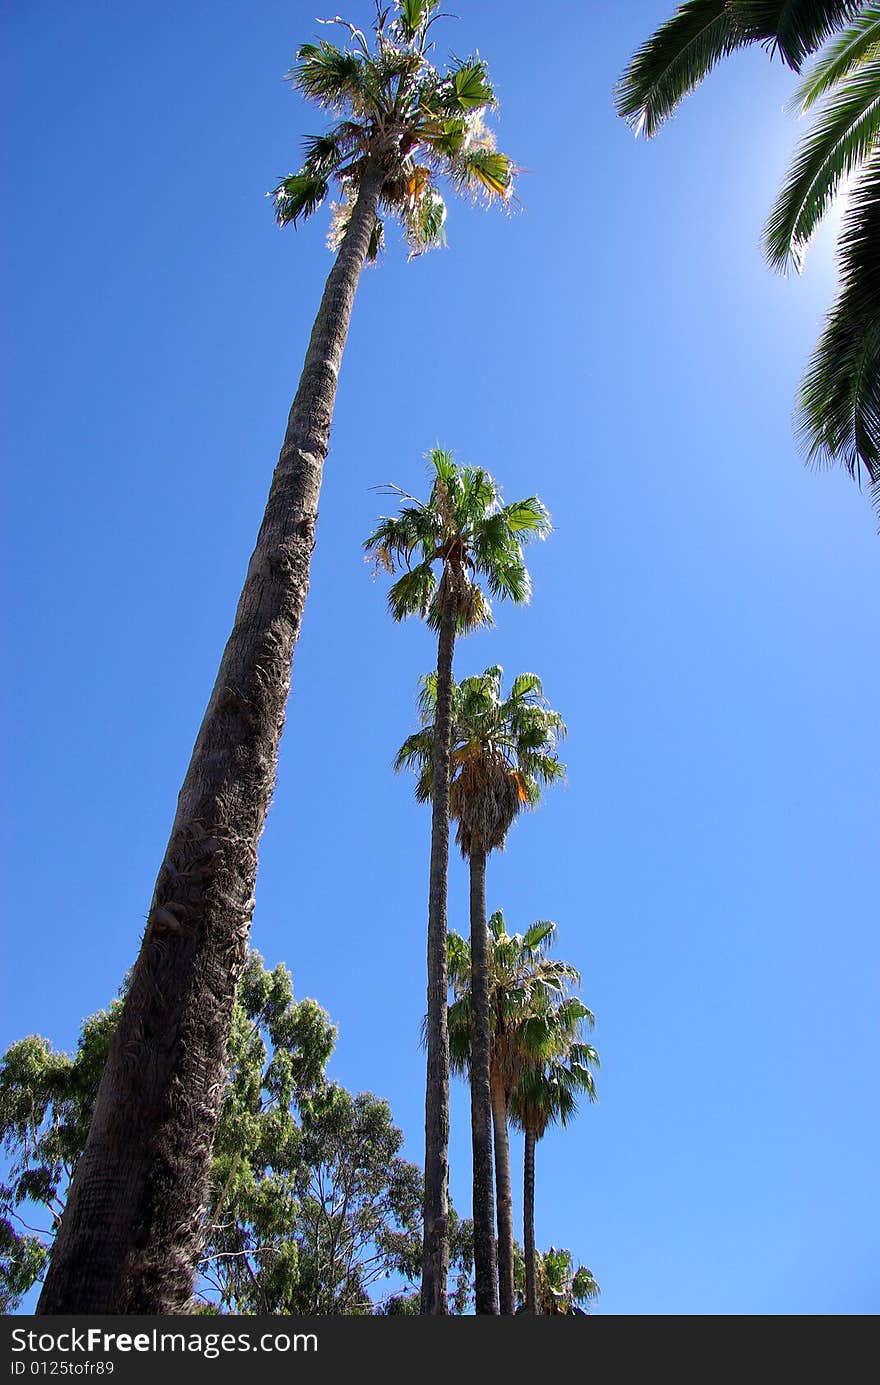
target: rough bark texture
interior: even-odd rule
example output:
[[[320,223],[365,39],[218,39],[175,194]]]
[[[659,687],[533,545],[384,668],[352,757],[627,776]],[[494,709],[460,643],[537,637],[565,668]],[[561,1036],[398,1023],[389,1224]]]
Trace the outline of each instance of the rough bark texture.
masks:
[[[491,1086],[497,1199],[499,1307],[501,1315],[514,1314],[514,1245],[509,1143],[507,1120],[507,1100],[503,1085],[498,1075],[493,1072]]]
[[[351,222],[327,281],[233,628],[194,748],[118,1029],[110,1051],[85,1149],[77,1165],[37,1312],[45,1314],[158,1314],[184,1311],[190,1298],[211,1155],[225,1076],[226,1048],[236,988],[245,962],[260,836],[273,790],[293,654],[307,592],[323,462],[327,451],[337,380],[357,283],[363,265],[385,174],[371,165],[365,172]]]
[[[473,1163],[473,1212],[476,1314],[498,1314],[497,1267],[495,1246],[492,1123],[490,1085],[490,1017],[488,939],[486,911],[486,853],[476,849],[470,856],[471,1032],[470,1092]]]
[[[452,711],[452,670],[455,635],[455,610],[449,602],[442,615],[438,642],[437,697],[434,724],[432,814],[427,961],[427,1055],[423,1260],[420,1312],[424,1315],[447,1314],[447,1283],[449,1260],[448,1198],[449,1086],[449,1050],[447,1016],[447,877],[448,873],[450,752]]]
[[[536,1272],[534,1222],[535,1172],[535,1152],[536,1138],[533,1132],[526,1129],[524,1151],[524,1232],[525,1280],[526,1293],[525,1298],[526,1311],[531,1314],[537,1314]]]

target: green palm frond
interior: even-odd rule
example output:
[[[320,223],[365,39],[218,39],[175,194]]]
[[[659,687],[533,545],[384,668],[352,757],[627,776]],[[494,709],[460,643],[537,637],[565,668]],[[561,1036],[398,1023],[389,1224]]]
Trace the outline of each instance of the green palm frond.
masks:
[[[323,134],[306,137],[303,142],[303,171],[329,179],[346,159],[358,148],[360,129],[356,122],[344,121]]]
[[[345,110],[346,104],[355,104],[364,89],[364,63],[358,55],[342,50],[327,41],[316,44],[310,43],[301,45],[297,52],[297,61],[287,74],[287,78],[300,93],[324,108],[336,111]]]
[[[687,0],[633,58],[617,90],[618,109],[637,130],[651,136],[719,59],[744,44],[761,43],[798,72],[807,57],[826,45],[811,71],[799,85],[793,104],[804,112],[823,102],[813,125],[800,144],[764,231],[764,249],[774,268],[800,267],[807,247],[825,213],[848,182],[853,186],[839,241],[840,289],[801,387],[798,400],[798,431],[809,461],[842,464],[859,483],[866,479],[880,511],[880,285],[878,281],[880,206],[877,160],[880,143],[880,2],[858,0]]]
[[[436,8],[437,0],[399,0],[399,13],[396,22],[402,37],[408,43],[418,36],[432,10]]]
[[[449,1007],[447,1017],[450,1053],[450,1070],[457,1075],[465,1075],[470,1067],[471,998],[469,990],[465,990]]]
[[[463,987],[468,984],[471,972],[471,964],[470,947],[468,941],[457,933],[450,931],[447,935],[448,972],[450,980],[450,986],[455,990],[457,986]]]
[[[773,56],[776,52],[789,67],[798,72],[806,58],[817,49],[858,11],[861,0],[729,0],[729,10],[745,41],[761,43]]]
[[[491,595],[498,599],[509,599],[515,604],[529,604],[531,597],[531,582],[529,573],[520,556],[514,556],[506,561],[498,562],[492,566],[487,575],[487,582]]]
[[[457,469],[457,473],[445,473],[447,484],[457,484],[454,499],[458,528],[466,530],[472,525],[479,525],[481,530],[491,522],[493,506],[497,503],[498,489],[492,477],[484,469],[466,465]],[[445,453],[445,460],[450,460]]]
[[[449,99],[452,107],[467,112],[484,109],[495,104],[495,94],[489,79],[488,68],[485,62],[477,56],[453,66],[449,78]]]
[[[840,235],[840,290],[806,374],[799,401],[799,432],[811,462],[840,462],[857,481],[866,478],[876,494],[880,481],[880,254],[880,148],[876,148],[851,194]]]
[[[433,784],[433,732],[426,729],[412,734],[398,750],[393,763],[394,772],[400,772],[406,768],[416,774],[415,796],[418,802],[425,803],[430,800]]]
[[[688,0],[635,54],[616,88],[617,112],[625,118],[637,134],[652,137],[674,112],[684,97],[694,90],[720,60],[742,45],[742,35],[731,15],[727,0]]]
[[[409,566],[414,555],[419,552],[425,560],[430,558],[442,536],[442,528],[435,512],[428,506],[414,505],[402,505],[397,515],[380,519],[374,531],[364,542],[365,555],[375,558],[377,567],[391,574],[400,566]],[[398,495],[404,494],[396,487],[391,489]]]
[[[543,689],[542,682],[539,676],[533,673],[522,673],[516,677],[511,685],[510,698],[512,702],[519,702],[528,696],[532,696],[543,699]]]
[[[546,950],[555,938],[557,929],[555,923],[547,920],[542,920],[531,925],[522,938],[522,944],[526,953],[536,955]],[[503,916],[499,915],[501,919],[503,924]]]
[[[802,141],[783,188],[771,214],[765,233],[765,249],[771,264],[780,269],[791,263],[800,268],[807,245],[845,178],[859,168],[874,146],[880,134],[880,58],[863,65],[836,85],[813,127]]]
[[[270,195],[274,198],[276,220],[280,226],[295,225],[300,217],[308,218],[321,206],[328,193],[328,181],[318,174],[300,173],[283,178]]]
[[[498,941],[504,934],[506,930],[505,921],[503,911],[498,910],[493,912],[488,921],[488,927],[494,941]],[[555,928],[555,924],[550,926]]]
[[[451,164],[450,175],[458,191],[484,196],[490,203],[494,198],[509,199],[514,185],[515,169],[509,156],[499,151],[486,149],[475,149],[461,151]]]
[[[436,580],[431,564],[424,562],[404,573],[390,586],[388,594],[388,609],[393,618],[397,623],[413,615],[425,617],[429,615],[436,590]]]
[[[568,1032],[575,1033],[581,1024],[585,1024],[589,1029],[593,1029],[595,1025],[595,1017],[592,1011],[577,997],[571,997],[562,1002],[559,1008],[559,1024]]]
[[[421,129],[421,138],[428,155],[432,158],[435,171],[444,171],[449,165],[453,167],[465,148],[469,134],[469,122],[465,116],[448,117],[435,115],[429,111],[426,120]]]
[[[653,137],[686,95],[690,94],[722,59],[741,48],[758,42],[798,72],[806,58],[859,11],[859,0],[686,0],[635,54],[616,89],[617,110],[638,134]]]
[[[537,496],[531,496],[503,507],[500,513],[507,528],[513,534],[527,534],[531,537],[542,539],[546,538],[552,530],[549,512]]]
[[[850,25],[831,43],[797,89],[790,105],[793,111],[805,112],[851,72],[862,64],[880,56],[880,4],[866,4]]]

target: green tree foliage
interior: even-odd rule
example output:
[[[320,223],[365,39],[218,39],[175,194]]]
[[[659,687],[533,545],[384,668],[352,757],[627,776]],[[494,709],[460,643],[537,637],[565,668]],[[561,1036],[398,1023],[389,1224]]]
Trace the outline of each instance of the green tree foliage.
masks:
[[[372,1290],[391,1274],[409,1290],[421,1257],[421,1177],[418,1168],[399,1156],[403,1140],[386,1103],[367,1092],[353,1096],[324,1076],[337,1032],[316,1001],[294,999],[290,974],[282,964],[268,971],[257,953],[251,953],[238,995],[230,1044],[230,1064],[212,1167],[204,1246],[195,1285],[201,1306],[228,1313],[359,1314],[374,1312]],[[0,1132],[9,1162],[5,1180],[0,1187],[0,1310],[11,1313],[44,1272],[72,1172],[85,1141],[96,1091],[122,1002],[116,999],[108,1009],[86,1020],[74,1055],[56,1052],[45,1038],[30,1036],[12,1045],[0,1061]],[[469,1223],[456,1223],[453,1243],[457,1276],[467,1284]]]

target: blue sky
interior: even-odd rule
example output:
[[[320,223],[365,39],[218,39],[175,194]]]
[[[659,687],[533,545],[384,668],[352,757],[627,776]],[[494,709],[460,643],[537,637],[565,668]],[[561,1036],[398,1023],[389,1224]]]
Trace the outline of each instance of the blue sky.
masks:
[[[451,207],[448,249],[408,265],[397,243],[362,281],[342,374],[305,625],[297,652],[277,789],[262,845],[252,941],[270,963],[288,963],[299,995],[315,995],[341,1028],[333,1076],[388,1098],[413,1160],[422,1155],[424,956],[429,818],[389,763],[414,721],[417,680],[433,663],[429,633],[392,625],[359,547],[384,503],[370,488],[388,481],[424,488],[423,453],[438,442],[494,472],[510,499],[537,490],[553,513],[557,532],[531,554],[534,602],[459,645],[456,672],[535,670],[568,723],[568,784],[513,830],[506,853],[490,861],[488,899],[519,930],[539,916],[557,921],[560,954],[581,968],[603,1062],[599,1105],[538,1147],[538,1243],[565,1245],[597,1275],[605,1314],[864,1314],[878,1311],[876,829],[879,546],[872,509],[845,475],[804,469],[790,423],[796,386],[834,289],[833,224],[822,234],[797,282],[774,277],[759,256],[759,232],[798,132],[784,110],[792,78],[758,51],[729,61],[652,144],[636,142],[612,109],[611,87],[631,51],[672,8],[672,0],[557,5],[551,29],[524,0],[479,0],[437,31],[441,49],[485,54],[500,96],[499,142],[521,164],[521,211],[511,217]],[[82,1018],[107,1002],[135,954],[179,788],[253,543],[328,259],[325,213],[299,231],[278,232],[263,193],[298,163],[299,139],[321,125],[281,80],[299,42],[315,36],[316,0],[194,0],[146,7],[39,1],[2,7],[11,36],[8,261],[5,757],[6,769],[4,984],[0,1046],[34,1030],[70,1047]],[[469,1207],[467,1094],[458,1086],[453,1105],[452,1189],[459,1210]],[[452,860],[450,923],[466,929],[465,869]]]

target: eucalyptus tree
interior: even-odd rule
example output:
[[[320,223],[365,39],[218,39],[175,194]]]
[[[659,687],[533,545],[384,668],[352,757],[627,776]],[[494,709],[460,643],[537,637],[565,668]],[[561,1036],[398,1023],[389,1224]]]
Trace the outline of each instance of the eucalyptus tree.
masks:
[[[306,600],[320,489],[342,356],[361,268],[382,246],[386,219],[398,220],[412,256],[443,243],[445,208],[439,186],[444,178],[454,191],[504,202],[512,195],[513,165],[494,145],[485,117],[495,102],[486,64],[479,56],[454,61],[442,72],[430,61],[437,0],[401,0],[377,9],[372,42],[354,25],[346,25],[343,47],[325,40],[301,45],[289,76],[292,86],[333,119],[329,129],[307,140],[302,168],[279,182],[273,194],[278,224],[291,226],[317,212],[335,183],[340,191],[330,234],[336,254],[316,316],[264,515],[229,638],[189,764],[147,918],[143,940],[38,1309],[42,1313],[167,1313],[188,1301],[200,1241],[206,1184],[223,1088],[223,1074],[235,992],[245,961],[260,837],[273,788],[295,645]]]
[[[594,1072],[599,1066],[598,1054],[593,1046],[583,1041],[583,1030],[594,1027],[593,1013],[575,997],[569,996],[545,1007],[523,1024],[529,1032],[523,1045],[523,1062],[518,1083],[510,1096],[510,1112],[514,1122],[524,1131],[523,1237],[525,1268],[525,1310],[533,1315],[539,1311],[535,1243],[535,1147],[549,1126],[557,1122],[565,1127],[577,1112],[579,1096],[585,1095],[590,1102],[597,1101]],[[529,1055],[542,1055],[530,1063]]]
[[[580,981],[576,969],[547,955],[557,928],[547,920],[536,923],[524,934],[507,934],[503,915],[499,910],[492,915],[486,928],[490,1011],[490,1086],[498,1209],[498,1259],[500,1308],[503,1315],[514,1311],[514,1246],[508,1120],[510,1096],[519,1082],[524,1062],[536,1063],[551,1057],[549,1050],[534,1045],[541,1032],[527,1023]],[[447,939],[449,975],[454,1000],[449,1007],[450,1050],[453,1069],[461,1074],[470,1071],[473,1001],[471,948],[468,941],[451,931]]]
[[[490,596],[524,604],[532,590],[522,551],[527,542],[550,532],[549,514],[535,495],[504,506],[495,480],[482,469],[455,464],[450,453],[436,448],[428,455],[433,484],[428,501],[423,503],[392,486],[387,489],[401,501],[398,515],[383,518],[364,545],[379,566],[397,578],[389,589],[389,609],[396,622],[419,614],[438,635],[437,667],[424,691],[423,714],[431,703],[431,731],[423,730],[424,764],[416,787],[419,801],[432,801],[427,960],[428,987],[426,1033],[427,1061],[424,1244],[422,1312],[446,1312],[449,1100],[449,1044],[447,1028],[447,885],[454,715],[453,659],[456,636],[492,622]],[[474,1229],[477,1312],[493,1313],[491,1159],[481,1147],[480,1166],[474,1176],[480,1187],[480,1223]],[[486,1200],[488,1196],[490,1234],[487,1239]],[[397,768],[408,759],[401,751]]]
[[[515,679],[507,696],[502,696],[502,668],[494,666],[453,686],[450,794],[450,816],[457,822],[456,841],[470,868],[470,1048],[469,1067],[474,1178],[473,1186],[475,1243],[485,1275],[476,1277],[480,1302],[488,1303],[494,1287],[493,1156],[490,1044],[490,994],[486,894],[487,854],[503,848],[512,824],[523,809],[536,807],[544,787],[564,777],[564,766],[558,761],[557,744],[566,732],[561,716],[547,705],[538,675],[524,672]],[[435,725],[437,708],[436,677],[430,674],[424,681],[421,699],[422,727],[402,745],[394,766],[417,771],[417,795],[424,801],[433,791]],[[506,1253],[512,1242],[512,1209],[502,1184],[498,1190],[500,1312],[513,1313],[512,1261]]]
[[[854,0],[687,0],[636,53],[618,86],[618,107],[637,132],[651,137],[722,57],[758,42],[799,74],[806,60],[818,53],[818,58],[797,89],[791,105],[802,114],[819,107],[815,121],[802,138],[765,229],[764,246],[769,263],[778,270],[801,269],[805,251],[824,215],[846,188],[850,188],[839,238],[840,287],[798,393],[799,432],[809,460],[842,464],[859,483],[866,479],[880,504],[880,212],[880,4]]]

